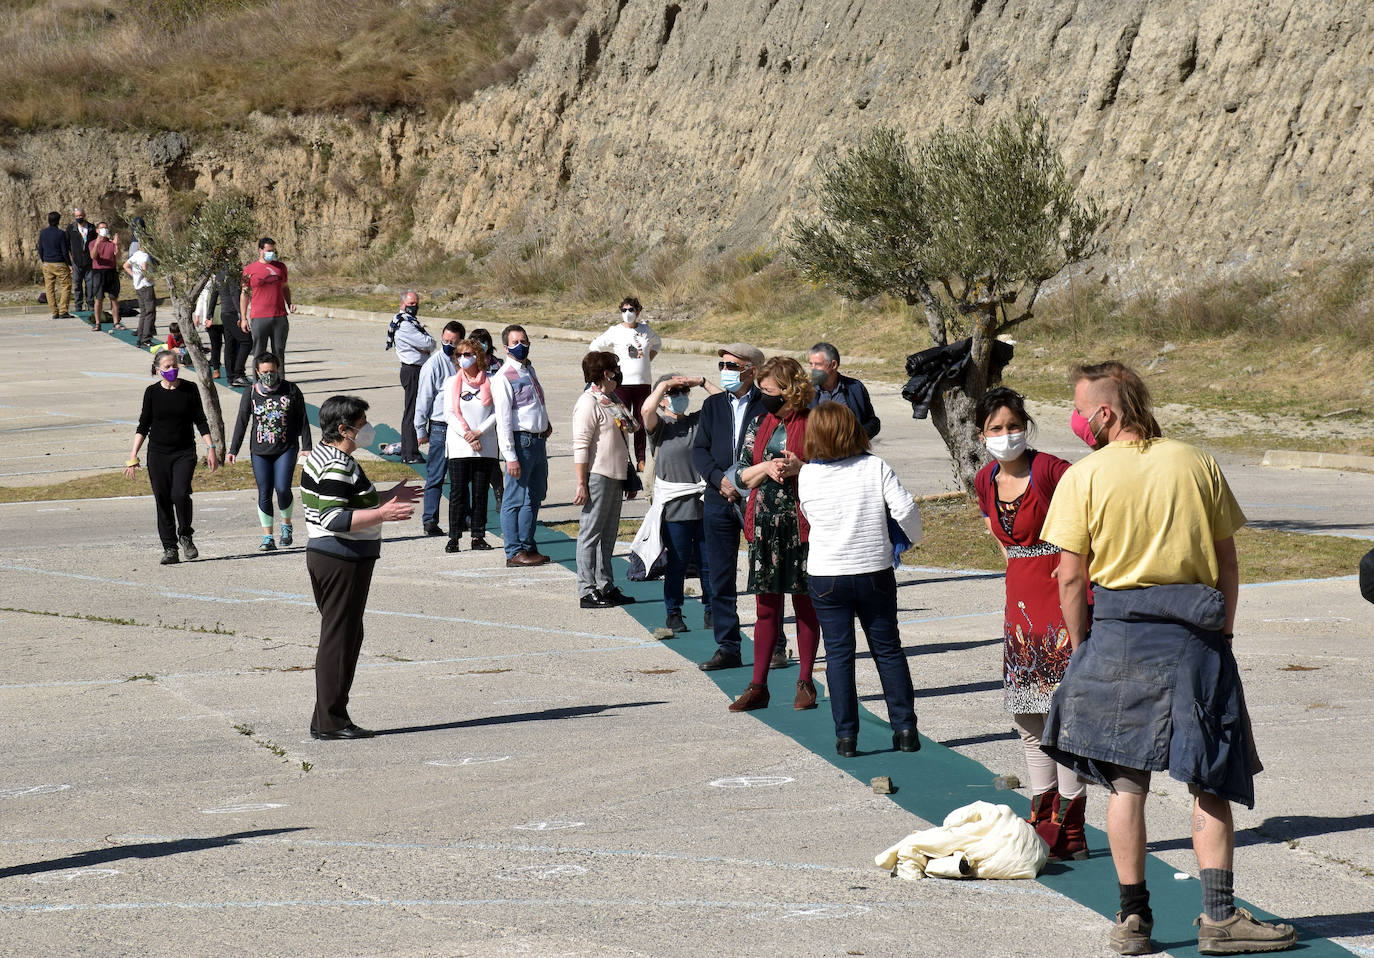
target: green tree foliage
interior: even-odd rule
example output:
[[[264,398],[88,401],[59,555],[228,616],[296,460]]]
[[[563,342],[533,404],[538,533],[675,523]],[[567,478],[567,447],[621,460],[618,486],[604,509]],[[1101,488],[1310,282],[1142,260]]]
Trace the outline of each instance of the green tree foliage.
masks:
[[[949,448],[956,474],[968,492],[984,455],[973,418],[974,405],[994,382],[989,359],[994,338],[1029,318],[1042,286],[1068,266],[1093,255],[1103,214],[1094,198],[1079,198],[1042,116],[1033,107],[1023,106],[989,126],[939,130],[912,155],[899,131],[882,127],[869,131],[849,153],[823,163],[815,190],[820,217],[795,219],[788,252],[804,275],[853,299],[888,293],[922,309],[932,345],[944,346],[953,338],[970,338],[971,362],[963,378],[943,386],[931,406],[932,421]]]

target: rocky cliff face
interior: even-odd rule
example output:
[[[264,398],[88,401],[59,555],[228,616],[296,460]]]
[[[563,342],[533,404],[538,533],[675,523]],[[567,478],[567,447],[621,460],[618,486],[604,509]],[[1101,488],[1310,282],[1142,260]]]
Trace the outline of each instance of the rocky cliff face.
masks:
[[[542,236],[557,242],[619,235],[652,241],[675,236],[704,249],[777,244],[790,215],[806,206],[815,159],[876,123],[896,124],[917,138],[943,123],[977,123],[1028,99],[1049,117],[1070,166],[1110,212],[1104,272],[1128,286],[1248,267],[1284,268],[1312,258],[1366,254],[1374,137],[1369,116],[1374,21],[1360,0],[826,0],[592,0],[577,29],[565,37],[552,29],[525,42],[533,58],[513,84],[483,91],[446,115],[386,116],[360,127],[332,117],[250,118],[248,133],[211,137],[70,130],[11,138],[0,150],[0,262],[30,256],[41,213],[80,202],[111,215],[140,202],[165,206],[180,191],[234,187],[258,197],[263,225],[294,257],[346,253],[391,240],[455,252],[483,239]]]

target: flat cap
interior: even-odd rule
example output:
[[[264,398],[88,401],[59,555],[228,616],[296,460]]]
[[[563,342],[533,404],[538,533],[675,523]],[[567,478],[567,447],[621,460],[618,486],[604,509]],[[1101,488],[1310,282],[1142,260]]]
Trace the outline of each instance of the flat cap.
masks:
[[[745,359],[757,369],[764,364],[764,353],[756,347],[743,343],[730,343],[718,349],[718,356],[722,356],[728,353]]]

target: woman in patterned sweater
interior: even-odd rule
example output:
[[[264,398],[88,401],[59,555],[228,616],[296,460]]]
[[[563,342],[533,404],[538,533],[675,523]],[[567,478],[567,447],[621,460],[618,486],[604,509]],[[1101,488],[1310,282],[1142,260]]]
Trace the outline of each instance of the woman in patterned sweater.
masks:
[[[258,494],[258,515],[263,532],[259,552],[276,551],[273,535],[273,497],[274,489],[281,515],[281,547],[289,547],[293,542],[292,514],[294,506],[292,484],[299,452],[310,453],[312,446],[305,401],[299,387],[280,377],[280,361],[273,353],[265,352],[255,358],[256,383],[244,390],[227,461],[233,465],[251,423],[250,453]]]

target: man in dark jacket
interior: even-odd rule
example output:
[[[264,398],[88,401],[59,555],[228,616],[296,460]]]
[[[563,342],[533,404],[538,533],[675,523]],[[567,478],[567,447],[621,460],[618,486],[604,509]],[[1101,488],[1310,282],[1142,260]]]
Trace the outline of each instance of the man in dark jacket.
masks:
[[[881,427],[881,422],[874,409],[867,388],[857,379],[843,375],[839,372],[840,356],[836,347],[826,341],[814,345],[809,352],[810,374],[815,391],[812,408],[824,401],[835,401],[847,406],[855,415],[867,436],[871,439],[877,435]]]
[[[736,579],[738,544],[743,525],[743,493],[735,483],[735,467],[747,424],[763,412],[760,392],[755,385],[755,376],[765,360],[762,352],[749,344],[735,343],[718,349],[722,393],[708,396],[703,404],[692,451],[693,466],[705,482],[703,514],[711,595],[710,620],[718,647],[714,655],[698,667],[706,671],[742,666]]]
[[[71,318],[72,282],[71,259],[67,233],[58,226],[60,214],[54,211],[47,214],[48,226],[39,232],[37,245],[43,273],[47,304],[53,318]]]
[[[87,221],[83,209],[76,206],[73,210],[73,222],[66,230],[71,259],[72,279],[74,290],[75,309],[79,312],[88,309],[93,303],[89,287],[89,279],[92,267],[89,246],[96,236],[95,226]]]
[[[252,335],[241,328],[239,306],[241,268],[236,266],[219,272],[210,280],[211,286],[207,309],[207,318],[214,315],[215,307],[219,306],[224,339],[224,359],[225,379],[231,387],[243,387],[249,384],[245,374],[245,365],[252,348]]]

